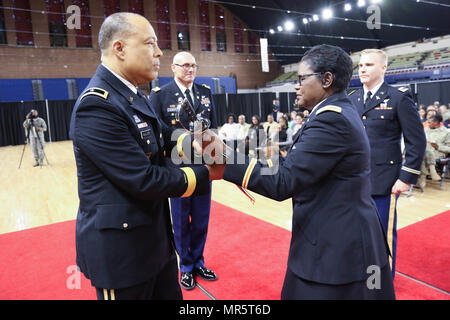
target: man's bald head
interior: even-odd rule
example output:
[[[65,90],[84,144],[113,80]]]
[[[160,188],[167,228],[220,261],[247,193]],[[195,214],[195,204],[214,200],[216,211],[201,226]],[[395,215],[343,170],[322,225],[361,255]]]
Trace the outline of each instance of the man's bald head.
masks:
[[[195,58],[191,53],[187,52],[178,52],[173,58],[173,63],[171,67],[174,74],[175,79],[176,79],[180,82],[187,88],[192,84],[195,78],[198,66],[197,66]]]
[[[195,64],[195,58],[191,53],[182,51],[184,52],[178,52],[173,58],[173,64],[184,64],[186,60],[187,61],[191,61],[193,60]]]

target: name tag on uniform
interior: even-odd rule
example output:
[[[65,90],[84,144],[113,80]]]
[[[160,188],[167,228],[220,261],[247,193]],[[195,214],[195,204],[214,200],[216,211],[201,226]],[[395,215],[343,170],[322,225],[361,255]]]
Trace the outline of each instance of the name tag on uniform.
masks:
[[[150,129],[146,130],[140,132],[141,137],[143,140],[148,139],[151,137],[152,137],[152,130]]]
[[[175,105],[171,105],[167,108],[167,112],[175,112],[177,111],[177,107]]]
[[[145,122],[141,123],[140,123],[137,125],[139,129],[143,128],[148,127],[148,124]]]

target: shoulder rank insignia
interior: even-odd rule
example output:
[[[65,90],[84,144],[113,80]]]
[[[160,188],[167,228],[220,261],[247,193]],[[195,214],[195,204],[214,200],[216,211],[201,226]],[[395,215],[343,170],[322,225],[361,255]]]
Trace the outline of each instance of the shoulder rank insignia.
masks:
[[[202,86],[210,90],[211,90],[210,86],[206,85],[207,84],[202,84]]]
[[[356,92],[358,90],[353,90],[349,92],[348,95],[349,96]]]
[[[161,90],[160,87],[156,87],[152,89],[152,91],[157,92]]]
[[[320,115],[318,114],[328,111],[332,111],[337,113],[341,113],[342,112],[342,108],[337,106],[329,105],[324,107],[323,107],[316,112],[316,115]]]
[[[102,97],[103,99],[107,99],[109,93],[105,90],[100,88],[94,87],[86,90],[82,95],[80,99],[81,100],[85,97],[89,95],[96,95]]]
[[[401,87],[397,89],[403,93],[409,90],[409,88],[407,87]]]

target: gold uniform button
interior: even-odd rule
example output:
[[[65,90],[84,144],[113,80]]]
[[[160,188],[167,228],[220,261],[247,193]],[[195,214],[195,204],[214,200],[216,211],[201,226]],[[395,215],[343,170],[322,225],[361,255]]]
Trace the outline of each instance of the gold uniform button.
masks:
[[[145,141],[148,143],[146,144],[150,144],[150,140]]]
[[[123,223],[123,228],[126,229],[128,228],[128,224],[127,223]]]
[[[382,114],[381,119],[384,119],[384,116]]]
[[[390,164],[394,164],[394,161],[390,161]]]
[[[368,118],[365,116],[363,116],[362,119],[365,120]]]

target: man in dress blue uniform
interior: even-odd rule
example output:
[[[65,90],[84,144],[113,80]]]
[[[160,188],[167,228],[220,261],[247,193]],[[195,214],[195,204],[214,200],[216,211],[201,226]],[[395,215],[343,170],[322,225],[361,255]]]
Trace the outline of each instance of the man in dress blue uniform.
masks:
[[[163,54],[158,46],[154,30],[148,20],[139,15],[131,13],[117,13],[107,17],[100,28],[99,39],[102,61],[84,93],[77,100],[71,119],[70,136],[73,141],[78,176],[79,208],[76,225],[76,262],[80,269],[96,288],[98,299],[182,299],[182,294],[178,282],[178,271],[170,218],[169,197],[188,197],[195,193],[205,192],[209,189],[208,170],[205,166],[192,168],[167,168],[163,160],[167,145],[164,140],[170,132],[159,120],[157,115],[152,111],[147,99],[137,87],[156,78],[159,70],[159,57]]]
[[[359,63],[359,73],[360,79],[363,84],[363,88],[349,92],[349,97],[357,108],[367,133],[371,148],[371,173],[372,195],[377,205],[378,210],[391,251],[391,268],[394,277],[395,270],[397,235],[397,217],[396,204],[400,193],[408,190],[412,184],[416,184],[419,176],[426,146],[426,139],[416,106],[408,87],[397,88],[387,85],[384,81],[384,77],[387,67],[387,56],[384,51],[376,49],[369,49],[362,51]],[[402,165],[402,159],[401,142],[402,134],[405,145],[405,159]]]
[[[180,260],[180,269],[181,273],[180,282],[181,286],[187,290],[195,288],[195,274],[205,280],[212,281],[217,279],[216,273],[205,267],[203,253],[207,235],[211,201],[211,183],[209,192],[205,195],[182,198],[174,197],[170,199],[175,242]],[[150,97],[150,104],[152,108],[167,125],[173,128],[184,128],[190,130],[194,129],[186,113],[181,110],[178,117],[178,107],[183,99],[187,98],[197,114],[201,114],[202,117],[210,120],[211,128],[217,128],[215,113],[210,87],[193,83],[198,69],[195,58],[189,52],[179,52],[174,57],[171,67],[175,77],[171,82],[160,88],[153,88]],[[168,157],[166,162],[168,166],[176,166]]]

